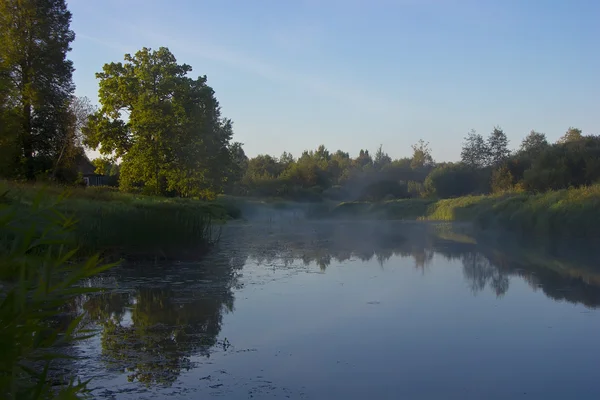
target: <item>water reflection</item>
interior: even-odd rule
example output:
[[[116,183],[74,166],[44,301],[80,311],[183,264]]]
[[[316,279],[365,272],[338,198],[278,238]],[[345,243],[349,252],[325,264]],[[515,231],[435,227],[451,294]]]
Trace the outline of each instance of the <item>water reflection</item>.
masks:
[[[338,223],[297,224],[292,228],[280,225],[269,225],[248,227],[231,232],[235,243],[244,243],[245,257],[257,264],[290,266],[295,260],[301,260],[306,265],[316,264],[324,272],[332,263],[341,264],[354,258],[365,262],[375,259],[382,268],[395,256],[413,258],[415,267],[425,273],[436,254],[450,261],[460,260],[464,279],[474,295],[489,287],[499,298],[509,291],[511,275],[527,282],[533,290],[541,290],[552,299],[580,303],[593,308],[600,306],[600,269],[596,268],[593,257],[582,258],[580,250],[577,263],[571,262],[572,254],[551,254],[536,247],[528,247],[521,243],[516,246],[505,238],[491,240],[480,237],[468,228],[447,224],[381,222],[371,223],[344,222]]]
[[[84,300],[83,306],[91,320],[98,324],[101,329],[100,338],[102,357],[109,371],[118,372],[126,371],[128,380],[150,384],[171,385],[182,371],[188,370],[193,366],[190,360],[191,355],[209,356],[214,345],[227,346],[227,342],[216,340],[221,330],[223,315],[234,310],[234,300],[233,289],[236,283],[236,272],[241,266],[236,259],[226,259],[212,258],[212,265],[160,265],[141,267],[125,267],[115,271],[101,282],[95,282],[108,287],[109,291]]]
[[[225,348],[229,345],[226,339],[219,340],[224,314],[234,312],[235,292],[240,286],[239,278],[244,266],[250,263],[281,268],[294,268],[295,263],[317,267],[324,272],[333,264],[340,265],[350,260],[376,261],[380,268],[394,267],[394,257],[411,258],[416,268],[426,275],[437,257],[462,263],[462,273],[469,289],[475,295],[489,288],[500,298],[510,290],[511,278],[523,279],[533,290],[540,290],[553,300],[580,303],[593,308],[600,306],[600,273],[592,267],[582,264],[572,265],[567,261],[531,251],[516,250],[480,240],[463,232],[455,232],[451,226],[419,223],[379,223],[307,223],[243,226],[230,225],[225,229],[220,247],[201,264],[178,264],[121,268],[94,284],[108,287],[107,293],[85,299],[82,306],[100,329],[101,358],[107,369],[116,373],[125,371],[130,382],[141,382],[148,385],[172,385],[183,372],[193,367],[193,356],[209,358],[216,348]]]

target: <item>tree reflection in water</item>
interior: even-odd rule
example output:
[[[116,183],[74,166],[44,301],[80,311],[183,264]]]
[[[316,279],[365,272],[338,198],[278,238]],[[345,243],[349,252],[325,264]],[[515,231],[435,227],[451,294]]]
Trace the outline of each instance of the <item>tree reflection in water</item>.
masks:
[[[598,307],[600,303],[600,273],[542,256],[528,257],[499,247],[478,243],[471,237],[454,233],[445,226],[421,223],[338,223],[297,223],[289,226],[268,224],[249,226],[230,225],[225,230],[219,248],[202,263],[141,267],[124,267],[115,271],[114,280],[119,283],[102,295],[89,298],[83,305],[93,320],[102,328],[101,339],[103,359],[113,371],[127,371],[130,380],[149,384],[171,385],[180,373],[192,367],[191,356],[209,356],[216,345],[227,346],[227,342],[218,341],[224,314],[234,310],[234,289],[238,286],[238,273],[247,262],[293,269],[295,263],[318,266],[324,272],[331,264],[354,260],[370,261],[374,258],[382,269],[396,257],[413,258],[415,268],[426,274],[436,255],[461,262],[463,275],[474,296],[488,287],[500,298],[509,291],[511,277],[523,278],[534,290],[542,290],[550,298]],[[560,268],[549,267],[558,263]]]
[[[180,373],[192,367],[190,356],[195,355],[209,357],[211,348],[218,344],[217,338],[220,331],[224,313],[233,312],[234,302],[233,289],[236,283],[236,273],[246,260],[231,257],[227,259],[212,259],[212,269],[202,265],[182,266],[157,266],[129,269],[125,267],[117,271],[119,291],[111,291],[89,298],[83,305],[90,318],[101,326],[100,338],[103,358],[111,371],[127,371],[129,380],[150,384],[170,385],[176,380]],[[148,268],[152,268],[154,276],[148,274]]]

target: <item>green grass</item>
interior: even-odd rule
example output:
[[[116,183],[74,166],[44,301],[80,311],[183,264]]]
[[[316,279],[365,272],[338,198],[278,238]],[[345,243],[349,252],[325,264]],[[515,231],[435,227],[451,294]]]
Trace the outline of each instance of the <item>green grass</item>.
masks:
[[[405,199],[377,203],[359,202],[344,202],[330,208],[326,216],[332,218],[352,218],[408,220],[412,219],[442,221],[470,221],[482,228],[499,228],[515,232],[582,238],[600,238],[600,185],[549,192],[539,194],[511,193],[483,196],[468,196],[450,199],[437,200],[419,199]]]
[[[207,249],[218,236],[218,223],[240,215],[234,204],[217,201],[210,202],[199,200],[155,197],[122,193],[115,189],[103,187],[79,188],[68,188],[56,186],[17,184],[10,182],[0,182],[3,192],[8,190],[8,199],[25,211],[33,201],[37,193],[42,192],[47,199],[57,199],[67,192],[67,197],[58,204],[57,209],[76,220],[77,224],[73,235],[83,254],[100,252],[106,257],[161,257],[165,258],[182,257],[194,257],[205,253]]]

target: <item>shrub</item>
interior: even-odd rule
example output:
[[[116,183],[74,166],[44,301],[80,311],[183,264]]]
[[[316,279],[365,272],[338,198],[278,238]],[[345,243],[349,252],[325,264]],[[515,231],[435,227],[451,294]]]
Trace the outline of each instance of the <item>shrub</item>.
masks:
[[[482,172],[468,167],[461,164],[448,164],[448,165],[436,168],[428,175],[424,182],[425,192],[428,196],[442,198],[447,198],[463,196],[479,192],[486,192],[482,186]]]
[[[503,166],[496,169],[492,172],[491,184],[491,188],[493,193],[500,193],[508,191],[513,188],[513,177],[510,171],[507,166]]]
[[[390,180],[382,180],[370,184],[363,189],[359,197],[359,201],[380,201],[386,199],[400,199],[409,197],[407,187],[403,182],[401,182]]]

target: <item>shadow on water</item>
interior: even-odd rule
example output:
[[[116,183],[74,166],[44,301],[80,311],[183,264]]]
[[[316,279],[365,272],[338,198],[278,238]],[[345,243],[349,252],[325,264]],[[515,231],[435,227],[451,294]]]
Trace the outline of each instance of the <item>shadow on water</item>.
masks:
[[[219,339],[224,314],[234,312],[235,292],[241,287],[240,278],[244,267],[251,264],[293,269],[296,265],[315,266],[324,274],[331,265],[342,265],[349,261],[376,261],[381,268],[393,267],[393,257],[413,258],[415,267],[426,274],[437,256],[462,263],[462,273],[469,289],[476,295],[487,288],[502,298],[510,289],[511,277],[521,278],[534,290],[540,290],[551,299],[583,304],[591,309],[600,306],[600,271],[593,262],[586,263],[580,257],[575,264],[567,254],[560,257],[518,244],[507,245],[510,241],[478,237],[466,228],[454,225],[412,222],[360,222],[314,223],[293,221],[289,223],[233,224],[227,226],[217,249],[201,263],[142,266],[125,266],[89,284],[107,288],[102,295],[83,299],[81,305],[101,331],[99,336],[100,358],[106,371],[117,375],[125,373],[129,382],[139,382],[147,385],[171,386],[183,372],[194,367],[193,358],[199,357],[209,358],[214,351],[226,351],[230,343],[224,338]]]

